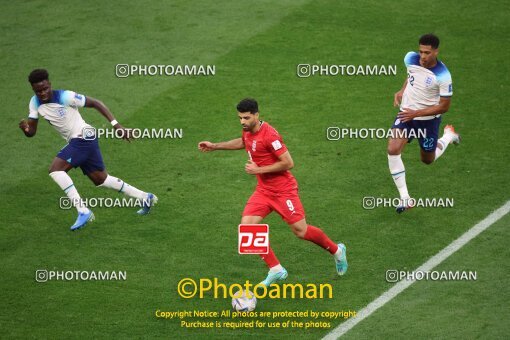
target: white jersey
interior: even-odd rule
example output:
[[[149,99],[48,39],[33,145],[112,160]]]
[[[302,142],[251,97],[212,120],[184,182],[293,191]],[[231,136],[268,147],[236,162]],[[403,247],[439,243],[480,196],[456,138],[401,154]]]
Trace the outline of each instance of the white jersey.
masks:
[[[82,132],[84,128],[93,128],[83,120],[78,110],[78,107],[84,107],[86,100],[85,96],[72,91],[62,90],[53,90],[51,100],[46,103],[41,103],[37,96],[32,97],[29,104],[29,119],[38,119],[40,115],[50,123],[61,135],[67,141],[74,138],[82,138]]]
[[[452,88],[452,80],[451,75],[444,63],[438,60],[434,67],[429,69],[421,66],[419,62],[420,57],[418,53],[414,52],[410,52],[405,55],[404,61],[407,69],[408,77],[407,85],[403,94],[402,102],[400,106],[401,111],[405,108],[416,110],[427,108],[438,104],[441,97],[451,97],[453,93]],[[425,116],[413,118],[415,120],[431,120],[441,115],[435,115],[433,116]]]

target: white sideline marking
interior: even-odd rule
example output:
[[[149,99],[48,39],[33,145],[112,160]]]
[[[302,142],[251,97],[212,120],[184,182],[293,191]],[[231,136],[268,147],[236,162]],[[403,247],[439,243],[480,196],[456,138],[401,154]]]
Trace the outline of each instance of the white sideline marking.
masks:
[[[484,219],[475,225],[465,233],[419,267],[414,271],[430,271],[454,253],[508,213],[510,212],[510,199],[502,206],[490,214]],[[403,280],[396,284],[358,312],[355,317],[349,319],[338,326],[325,336],[324,340],[336,339],[343,335],[360,322],[369,316],[378,309],[383,306],[415,282],[417,280]]]

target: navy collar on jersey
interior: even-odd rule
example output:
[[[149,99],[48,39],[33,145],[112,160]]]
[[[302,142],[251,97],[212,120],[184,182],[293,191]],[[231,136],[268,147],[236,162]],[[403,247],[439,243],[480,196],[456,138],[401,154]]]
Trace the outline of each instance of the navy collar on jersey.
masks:
[[[436,64],[433,68],[427,68],[436,75],[438,75],[444,72],[446,69],[445,65],[440,61],[441,60],[436,59]]]
[[[49,101],[44,103],[40,101],[40,99],[36,96],[35,95],[36,100],[36,104],[38,108],[40,105],[54,103],[61,104],[61,94],[65,91],[61,90],[52,90],[52,95]]]

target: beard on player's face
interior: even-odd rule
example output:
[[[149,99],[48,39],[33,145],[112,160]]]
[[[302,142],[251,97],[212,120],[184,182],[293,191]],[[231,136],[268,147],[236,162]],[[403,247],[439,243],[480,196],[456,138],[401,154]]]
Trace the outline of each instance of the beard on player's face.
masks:
[[[259,125],[259,121],[258,120],[254,118],[249,124],[249,125],[247,129],[249,131],[254,131],[257,126]]]
[[[256,123],[254,122],[244,122],[246,123],[241,123],[243,130],[248,131],[254,130],[253,129]]]
[[[240,114],[239,117],[241,121],[242,129],[245,131],[253,131],[253,130],[256,126],[258,122],[257,116],[250,113],[250,114],[245,116]]]

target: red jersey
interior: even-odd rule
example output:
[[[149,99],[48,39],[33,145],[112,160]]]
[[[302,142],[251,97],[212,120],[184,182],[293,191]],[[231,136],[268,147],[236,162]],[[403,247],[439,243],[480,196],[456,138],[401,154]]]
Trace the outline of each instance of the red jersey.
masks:
[[[260,167],[271,165],[279,161],[279,156],[288,151],[279,133],[271,126],[266,122],[262,122],[260,128],[257,132],[253,133],[247,131],[243,131],[242,137],[245,147],[250,159]],[[285,171],[257,174],[258,183],[257,190],[266,191],[273,193],[278,193],[285,192],[297,189],[297,181],[289,170]]]

